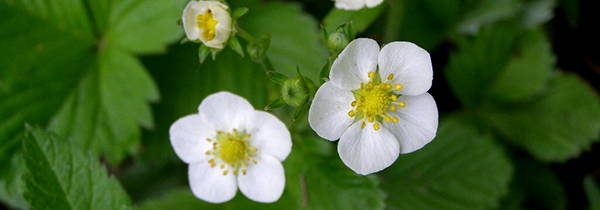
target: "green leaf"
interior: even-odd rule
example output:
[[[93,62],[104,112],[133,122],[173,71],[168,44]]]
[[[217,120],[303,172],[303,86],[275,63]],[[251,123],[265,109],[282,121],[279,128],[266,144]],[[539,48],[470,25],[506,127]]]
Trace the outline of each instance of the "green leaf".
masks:
[[[25,184],[21,178],[24,173],[26,169],[23,159],[21,155],[14,155],[11,161],[11,166],[10,171],[8,171],[4,174],[0,175],[0,202],[16,209],[29,209],[27,202],[23,197],[23,193],[25,189]]]
[[[51,133],[38,128],[30,128],[23,142],[23,155],[27,169],[23,179],[26,185],[25,197],[33,209],[130,209],[130,202],[126,192],[122,189],[117,180],[109,176],[103,167],[90,153],[84,153],[77,147]]]
[[[523,34],[521,37],[520,49],[515,53],[510,61],[506,65],[504,69],[490,86],[490,98],[503,101],[521,101],[531,97],[543,89],[551,75],[555,61],[550,44],[542,31],[536,30]]]
[[[99,56],[97,66],[93,66],[92,72],[84,77],[74,93],[68,97],[50,124],[51,129],[62,135],[72,137],[82,148],[86,148],[96,154],[104,154],[113,164],[124,158],[124,155],[135,150],[137,145],[140,132],[137,125],[142,125],[148,128],[153,127],[151,108],[146,104],[148,100],[158,100],[158,93],[152,80],[138,60],[126,53],[116,50],[102,52]]]
[[[165,51],[166,44],[176,41],[181,37],[183,30],[176,22],[181,18],[181,12],[184,6],[187,1],[183,0],[163,1],[133,0],[90,0],[88,3],[90,7],[98,33],[103,34],[99,40],[100,44],[104,43],[109,44],[134,53],[153,53]]]
[[[463,19],[456,26],[456,30],[463,33],[471,34],[475,34],[479,31],[481,27],[491,24],[499,20],[505,19],[512,16],[516,15],[517,11],[515,8],[517,8],[520,6],[519,1],[513,0],[499,0],[495,1],[479,1],[480,3],[474,8],[466,13]]]
[[[600,208],[600,185],[596,182],[592,176],[589,176],[584,179],[583,186],[584,189],[589,203],[589,210],[599,210]]]
[[[367,8],[359,10],[353,11],[337,9],[332,9],[326,16],[323,21],[323,25],[328,32],[332,32],[340,26],[347,23],[351,23],[354,30],[353,34],[359,33],[367,29],[380,15],[384,8],[383,4],[373,8]]]
[[[131,0],[123,1],[48,1],[0,0],[0,25],[4,30],[0,35],[0,45],[4,47],[0,59],[0,113],[0,118],[5,119],[0,125],[0,167],[9,167],[7,162],[17,150],[16,137],[23,132],[23,124],[27,122],[32,124],[47,125],[52,122],[51,127],[62,135],[73,135],[80,145],[98,155],[105,155],[112,164],[119,162],[126,154],[135,150],[140,132],[138,126],[152,127],[152,116],[147,102],[158,99],[158,92],[142,66],[130,52],[148,53],[157,52],[164,48],[168,42],[176,40],[182,33],[175,23],[179,16],[183,1],[176,2]]]
[[[256,209],[340,209],[356,210],[369,209],[383,209],[383,193],[378,187],[378,182],[375,176],[364,177],[356,174],[342,164],[336,154],[324,157],[311,152],[305,143],[297,143],[292,153],[284,162],[286,177],[286,187],[282,196],[277,202],[270,204],[265,204],[254,202],[246,198],[239,192],[233,200],[222,204],[210,204],[196,198],[192,194],[189,188],[185,187],[168,192],[162,197],[142,203],[140,209],[144,210],[163,209],[177,209],[181,210],[192,209],[245,209],[249,210]],[[320,141],[325,142],[325,140],[309,136],[300,141]],[[329,149],[333,149],[329,143]]]
[[[562,210],[566,209],[567,197],[563,188],[562,184],[558,178],[550,168],[535,161],[530,159],[520,158],[514,158],[513,162],[516,167],[515,177],[511,182],[510,190],[502,200],[500,206],[496,209],[501,210],[540,209],[557,210]]]
[[[273,2],[265,4],[258,4],[251,9],[248,14],[239,20],[240,26],[256,36],[262,34],[271,34],[271,43],[267,53],[276,70],[290,77],[296,76],[296,67],[299,66],[303,74],[314,81],[318,81],[319,71],[322,65],[326,62],[327,54],[326,48],[320,41],[321,34],[317,26],[317,22],[307,14],[303,13],[299,5],[290,3]]]
[[[512,172],[512,166],[501,148],[490,135],[481,134],[473,127],[455,119],[447,119],[442,121],[436,138],[424,148],[411,154],[400,156],[394,165],[386,170],[382,175],[381,185],[388,195],[387,204],[389,209],[485,209],[497,206],[499,199],[507,192],[509,182]]]
[[[547,21],[553,16],[554,0],[480,0],[476,1],[470,0],[390,0],[390,9],[388,19],[388,30],[385,39],[386,41],[401,40],[409,40],[418,44],[426,49],[431,49],[437,46],[451,35],[454,39],[456,35],[471,34],[476,34],[482,27],[504,22],[513,22],[520,26],[531,28],[537,27]]]
[[[475,37],[459,41],[458,50],[451,54],[449,63],[445,70],[446,76],[453,91],[464,105],[468,107],[478,106],[488,101],[505,101],[512,102],[525,99],[539,92],[545,85],[553,69],[554,59],[548,41],[540,30],[520,30],[512,26],[500,26],[498,27],[488,28]]]
[[[504,106],[488,107],[482,114],[486,121],[504,137],[510,142],[523,148],[539,159],[545,161],[561,161],[578,156],[583,151],[589,148],[591,144],[597,141],[600,130],[600,100],[594,90],[574,75],[559,73],[549,83],[547,88],[538,96],[532,99],[527,103],[522,103]]]

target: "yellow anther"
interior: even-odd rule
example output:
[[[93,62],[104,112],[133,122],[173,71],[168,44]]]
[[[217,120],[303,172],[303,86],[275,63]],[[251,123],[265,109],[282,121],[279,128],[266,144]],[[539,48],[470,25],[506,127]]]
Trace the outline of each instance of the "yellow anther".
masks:
[[[222,174],[223,175],[225,175],[223,176],[227,175],[229,171],[228,170],[224,170]]]
[[[366,127],[366,123],[363,121],[361,125],[361,128],[365,128]]]
[[[211,153],[210,149],[209,151],[208,149],[205,153],[205,155],[210,155]]]
[[[348,114],[350,117],[354,117],[356,114],[357,113],[353,110],[351,111],[349,111]]]
[[[375,120],[376,119],[372,116],[371,116],[369,117],[368,118],[368,122],[374,122]]]
[[[396,84],[394,87],[395,90],[398,91],[402,89],[404,87],[400,84]]]
[[[197,25],[201,30],[202,28],[202,37],[208,40],[213,40],[216,35],[216,27],[217,23],[218,23],[213,14],[211,10],[207,10],[207,12],[200,14],[196,17]]]
[[[213,141],[209,138],[205,139],[209,142]]]
[[[397,100],[397,96],[395,95],[391,95],[390,98],[392,101],[396,101]]]
[[[220,167],[222,169],[226,166],[223,164],[221,164]]]
[[[394,78],[394,74],[392,73],[387,76],[387,80],[393,80]]]
[[[403,107],[407,106],[405,105],[407,104],[403,101],[399,101],[401,102],[398,102],[398,106]]]
[[[373,125],[373,129],[376,131],[378,131],[380,128],[380,124],[378,123],[374,123]]]
[[[391,106],[390,104],[390,109],[389,110],[393,112],[395,112],[397,108],[396,106],[392,104]]]
[[[242,174],[245,175],[246,175],[247,171],[246,169],[242,169]]]
[[[392,117],[392,121],[393,123],[397,123],[398,122],[398,118],[396,117]]]
[[[357,102],[356,101],[352,101],[351,104],[351,106],[354,106],[352,107],[356,106]]]
[[[368,74],[368,77],[371,79],[375,78],[376,74],[374,71],[370,71]]]

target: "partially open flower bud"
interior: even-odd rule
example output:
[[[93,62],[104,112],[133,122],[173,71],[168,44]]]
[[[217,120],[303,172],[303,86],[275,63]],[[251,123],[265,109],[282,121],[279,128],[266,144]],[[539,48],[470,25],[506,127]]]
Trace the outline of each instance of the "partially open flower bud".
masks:
[[[232,23],[229,11],[228,6],[220,2],[208,0],[202,1],[197,1],[193,0],[188,3],[183,12],[182,19],[187,39],[191,41],[200,41],[205,45],[211,48],[219,49],[223,49],[225,44],[229,38],[232,30]]]
[[[308,89],[305,84],[304,84],[300,78],[293,78],[285,81],[282,85],[281,91],[282,97],[285,103],[291,106],[299,106],[303,104],[308,98],[309,94]]]

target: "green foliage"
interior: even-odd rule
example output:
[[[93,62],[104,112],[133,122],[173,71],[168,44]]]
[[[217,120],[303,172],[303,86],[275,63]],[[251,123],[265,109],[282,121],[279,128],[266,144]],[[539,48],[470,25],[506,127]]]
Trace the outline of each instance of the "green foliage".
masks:
[[[487,101],[510,102],[519,101],[532,96],[544,88],[553,69],[554,59],[548,41],[540,29],[523,31],[511,26],[499,26],[482,31],[478,36],[471,39],[460,40],[457,52],[452,54],[445,73],[450,85],[457,96],[465,106],[470,107],[481,105]]]
[[[496,209],[503,210],[536,209],[561,210],[566,209],[566,195],[561,182],[556,176],[550,168],[530,159],[518,158],[513,159],[513,164],[516,166],[515,175],[511,183],[510,190],[501,201],[501,205]]]
[[[23,155],[27,169],[23,177],[26,187],[24,195],[32,209],[130,209],[130,202],[128,196],[115,179],[108,176],[102,165],[89,153],[85,153],[73,144],[53,134],[38,128],[29,128],[23,143]]]
[[[390,0],[391,4],[390,11],[388,18],[388,25],[393,26],[386,35],[386,40],[410,40],[427,49],[433,48],[443,41],[449,36],[454,37],[461,34],[475,34],[484,26],[504,21],[513,21],[527,27],[534,27],[544,23],[552,17],[552,11],[555,5],[555,0]]]
[[[323,44],[319,39],[321,34],[318,29],[316,20],[301,11],[300,7],[296,4],[282,3],[269,3],[257,5],[240,20],[239,24],[245,29],[254,34],[269,34],[271,38],[271,43],[266,55],[272,60],[274,69],[290,77],[296,76],[296,69],[299,65],[302,74],[314,81],[318,80],[320,67],[325,64],[326,50]]]
[[[569,74],[559,73],[547,84],[547,88],[529,102],[500,107],[486,109],[483,114],[492,127],[513,144],[523,147],[538,159],[546,161],[560,161],[575,157],[583,151],[590,147],[592,143],[597,141],[600,130],[600,101],[594,91],[577,77]]]
[[[553,50],[562,50],[554,45],[564,34],[554,28],[562,28],[566,19],[575,32],[579,30],[579,3],[571,0],[386,0],[377,7],[351,11],[335,9],[332,1],[312,0],[283,1],[227,0],[232,17],[238,25],[224,50],[212,50],[197,43],[177,43],[183,36],[181,13],[188,0],[163,1],[145,0],[0,0],[0,166],[0,208],[31,209],[209,209],[483,209],[523,209],[534,208],[559,210],[572,208],[565,191],[573,187],[557,178],[570,174],[553,168],[588,151],[600,138],[600,100],[597,92],[576,75],[559,71]],[[357,175],[342,163],[336,150],[336,143],[318,138],[310,129],[305,116],[312,98],[338,52],[358,34],[368,36],[380,42],[411,41],[428,50],[434,62],[435,79],[432,91],[442,118],[436,138],[422,149],[399,157],[393,165],[380,173],[367,176]],[[219,91],[228,91],[248,99],[253,106],[273,113],[286,124],[293,137],[292,153],[284,162],[286,181],[283,196],[273,204],[256,203],[238,192],[234,199],[223,204],[210,204],[193,196],[188,185],[187,165],[177,158],[169,142],[169,128],[177,118],[197,113],[197,107],[205,97]],[[590,209],[600,209],[600,189],[593,176],[582,181]],[[444,94],[455,98],[462,104],[450,114]],[[569,57],[558,59],[562,69],[573,66]],[[554,17],[555,10],[565,14],[552,21],[552,27],[542,26]],[[440,78],[447,80],[449,91],[438,84]]]
[[[589,210],[596,210],[600,209],[600,187],[597,183],[592,176],[587,176],[584,180],[583,186],[588,200],[589,206]]]
[[[348,23],[352,24],[352,28],[354,29],[353,33],[358,33],[364,31],[368,27],[377,19],[384,9],[383,4],[377,7],[364,9],[356,11],[352,11],[337,9],[332,9],[323,20],[324,27],[328,32],[332,32],[340,26],[344,24]]]
[[[0,4],[2,33],[0,39],[3,50],[0,60],[0,80],[2,84],[0,91],[0,116],[5,119],[0,126],[0,138],[5,139],[0,144],[2,166],[7,166],[6,162],[14,152],[17,135],[23,131],[23,122],[46,125],[52,120],[52,128],[62,135],[73,135],[85,149],[106,156],[111,163],[118,163],[125,155],[136,148],[140,131],[138,125],[152,127],[152,115],[147,102],[158,99],[158,93],[151,79],[136,59],[130,52],[140,53],[160,52],[166,45],[182,34],[175,24],[183,4],[173,2],[153,1],[149,3],[140,0],[118,1],[78,1],[74,0],[58,1],[23,1],[3,0]]]
[[[503,150],[489,134],[483,134],[473,127],[456,118],[450,118],[442,121],[436,138],[424,148],[413,153],[402,156],[388,169],[384,172],[381,185],[388,195],[387,199],[388,209],[481,209],[492,208],[498,205],[498,199],[508,191],[508,185],[512,172],[512,167]]]

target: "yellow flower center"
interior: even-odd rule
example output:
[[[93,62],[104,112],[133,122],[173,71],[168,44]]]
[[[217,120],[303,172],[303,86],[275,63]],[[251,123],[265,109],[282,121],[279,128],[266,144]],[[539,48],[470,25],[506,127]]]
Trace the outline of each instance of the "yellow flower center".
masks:
[[[399,95],[394,93],[394,90],[399,91],[404,87],[400,84],[393,84],[391,83],[394,77],[394,74],[389,74],[384,82],[374,70],[368,73],[369,78],[369,82],[365,83],[361,83],[360,88],[354,91],[353,91],[355,99],[351,104],[353,109],[347,113],[350,117],[354,117],[358,120],[362,120],[362,128],[366,127],[366,122],[373,123],[374,130],[379,130],[381,121],[396,123],[398,122],[398,118],[389,114],[391,112],[395,112],[397,109],[405,106],[405,102],[401,101],[397,101]]]
[[[241,132],[234,128],[232,132],[217,131],[217,136],[213,139],[207,139],[207,141],[212,143],[212,148],[204,153],[211,158],[207,161],[213,169],[218,165],[223,171],[222,174],[227,175],[231,169],[234,175],[237,175],[240,170],[245,175],[247,171],[247,166],[252,163],[256,164],[257,162],[254,158],[258,149],[249,144],[249,140],[251,135],[244,132]]]
[[[214,17],[214,16],[211,10],[210,9],[205,12],[205,13],[197,15],[196,19],[198,27],[202,29],[202,35],[205,40],[209,41],[213,39],[215,39],[214,38],[216,34],[216,26],[218,22],[217,21]]]

